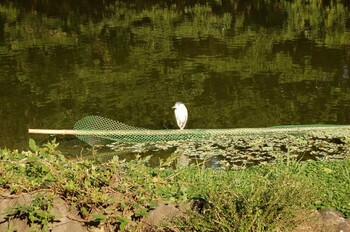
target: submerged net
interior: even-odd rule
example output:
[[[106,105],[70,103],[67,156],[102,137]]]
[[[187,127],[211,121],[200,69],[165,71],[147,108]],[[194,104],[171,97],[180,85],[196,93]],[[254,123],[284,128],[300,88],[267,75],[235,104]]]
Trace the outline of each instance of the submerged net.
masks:
[[[130,126],[126,124],[99,116],[87,116],[80,120],[73,126],[76,131],[76,136],[81,140],[91,145],[93,145],[103,140],[130,142],[151,142],[177,140],[202,139],[217,136],[245,136],[252,135],[275,134],[303,134],[315,131],[323,131],[339,133],[348,133],[350,130],[350,125],[334,125],[324,124],[302,125],[293,125],[272,127],[260,128],[246,128],[224,129],[209,129],[161,130],[153,130]]]

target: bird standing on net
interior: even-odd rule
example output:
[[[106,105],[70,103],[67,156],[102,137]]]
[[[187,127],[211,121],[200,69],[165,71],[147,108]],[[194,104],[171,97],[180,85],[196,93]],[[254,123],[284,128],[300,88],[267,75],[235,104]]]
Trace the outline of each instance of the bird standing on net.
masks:
[[[174,106],[171,108],[175,109],[174,111],[176,120],[178,125],[180,129],[184,129],[186,125],[188,117],[188,112],[186,106],[181,102],[176,102]]]

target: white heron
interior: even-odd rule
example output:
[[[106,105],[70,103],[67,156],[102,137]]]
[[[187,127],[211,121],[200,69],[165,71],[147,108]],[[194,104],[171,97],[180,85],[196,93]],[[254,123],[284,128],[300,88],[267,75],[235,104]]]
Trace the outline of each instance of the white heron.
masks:
[[[171,108],[175,109],[174,111],[176,120],[178,125],[180,129],[184,129],[187,122],[188,116],[188,112],[186,106],[181,102],[176,102],[174,106]]]

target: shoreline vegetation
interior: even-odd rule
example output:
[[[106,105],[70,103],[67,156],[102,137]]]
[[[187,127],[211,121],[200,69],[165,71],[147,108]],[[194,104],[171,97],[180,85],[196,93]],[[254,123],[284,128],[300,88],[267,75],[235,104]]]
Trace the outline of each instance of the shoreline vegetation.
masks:
[[[54,141],[38,147],[33,139],[29,143],[30,150],[23,151],[0,149],[0,231],[38,231],[67,231],[73,228],[77,231],[247,231],[303,231],[300,226],[311,220],[314,214],[329,208],[338,213],[344,222],[341,226],[349,226],[350,208],[350,160],[347,156],[343,160],[329,161],[307,161],[299,162],[285,156],[272,163],[231,171],[205,167],[201,162],[184,167],[176,165],[178,155],[174,154],[166,160],[161,160],[159,167],[151,167],[148,163],[150,157],[142,158],[136,155],[134,160],[126,162],[116,156],[106,162],[80,158],[73,160],[65,158],[58,149],[58,144]],[[310,228],[316,228],[314,222]]]

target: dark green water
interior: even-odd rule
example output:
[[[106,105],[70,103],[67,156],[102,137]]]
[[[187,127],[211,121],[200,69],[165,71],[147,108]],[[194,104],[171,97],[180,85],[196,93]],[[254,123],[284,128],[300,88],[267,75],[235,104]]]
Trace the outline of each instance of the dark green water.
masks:
[[[188,128],[216,128],[261,127],[294,124],[312,124],[317,123],[350,124],[350,84],[348,68],[350,64],[350,17],[349,6],[343,1],[284,1],[264,0],[240,1],[236,0],[218,1],[51,1],[0,1],[0,147],[17,148],[26,148],[29,136],[42,141],[48,138],[26,134],[28,128],[60,129],[71,129],[76,121],[87,115],[98,115],[120,121],[133,126],[155,129],[176,128],[171,107],[177,100],[186,103],[190,113]]]

